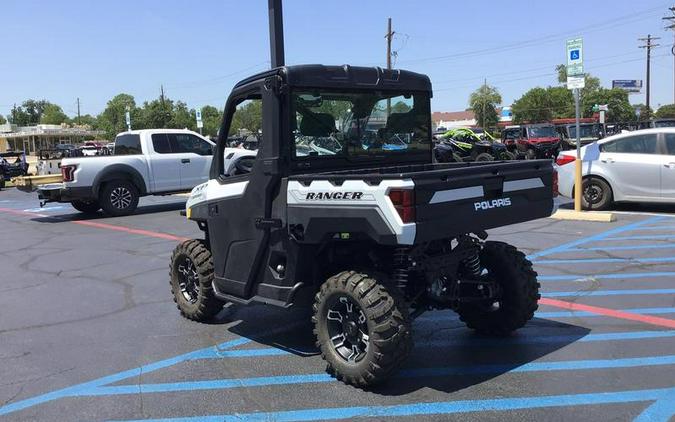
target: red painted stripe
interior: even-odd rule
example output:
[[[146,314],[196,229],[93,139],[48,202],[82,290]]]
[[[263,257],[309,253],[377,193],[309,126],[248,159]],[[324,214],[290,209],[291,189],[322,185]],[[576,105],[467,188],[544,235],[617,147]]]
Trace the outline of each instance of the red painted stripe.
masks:
[[[43,214],[24,211],[7,208],[0,208],[0,212],[2,212],[23,216],[32,216],[43,217],[47,217],[47,215]]]
[[[129,228],[127,227],[95,222],[91,221],[79,220],[81,221],[72,221],[72,223],[86,226],[122,232],[144,236],[176,241],[181,241],[188,240],[188,238],[173,235],[165,233],[150,231],[146,230]]]
[[[538,303],[568,310],[573,310],[589,312],[601,315],[615,318],[640,322],[653,325],[675,329],[675,320],[645,315],[599,307],[558,300],[549,298],[541,298]]]

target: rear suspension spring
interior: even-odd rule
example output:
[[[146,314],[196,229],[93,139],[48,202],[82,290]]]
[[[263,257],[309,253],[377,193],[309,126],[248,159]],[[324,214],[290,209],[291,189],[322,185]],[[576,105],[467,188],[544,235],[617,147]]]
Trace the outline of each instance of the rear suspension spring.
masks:
[[[481,276],[481,266],[479,252],[480,254],[480,248],[474,248],[471,255],[470,255],[461,262],[466,272],[466,276],[471,276],[477,278]]]
[[[408,248],[396,248],[393,255],[393,267],[392,280],[401,291],[404,292],[408,285],[409,270],[410,260]]]

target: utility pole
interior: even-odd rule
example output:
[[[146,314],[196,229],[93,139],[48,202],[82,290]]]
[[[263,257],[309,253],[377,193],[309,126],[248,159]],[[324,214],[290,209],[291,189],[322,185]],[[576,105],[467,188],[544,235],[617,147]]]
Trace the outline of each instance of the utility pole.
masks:
[[[77,101],[77,120],[79,126],[81,123],[80,106],[80,101],[78,96]]]
[[[386,61],[387,69],[392,69],[391,58],[392,54],[391,49],[392,40],[395,33],[392,30],[392,20],[390,16],[388,19],[388,26],[387,33],[385,37],[387,41],[387,54]],[[391,100],[389,97],[387,100],[387,118],[390,114],[391,110]]]
[[[16,124],[16,103],[14,103],[12,111],[12,123],[15,124]]]
[[[671,12],[671,16],[663,17],[662,19],[667,22],[666,30],[673,30],[673,34],[674,38],[673,45],[671,48],[671,52],[673,56],[673,102],[675,105],[675,6],[674,6],[667,9]]]
[[[167,113],[165,105],[165,98],[164,94],[163,83],[160,87],[161,92],[160,97],[161,105],[162,113],[161,111],[162,121],[162,128],[166,127],[166,121]]]
[[[660,39],[660,37],[652,37],[649,33],[647,38],[641,38],[637,40],[641,41],[646,43],[638,48],[645,48],[647,52],[647,57],[646,80],[646,106],[648,114],[651,110],[650,105],[650,69],[651,53],[651,49],[659,46],[659,44],[653,44],[654,41]]]

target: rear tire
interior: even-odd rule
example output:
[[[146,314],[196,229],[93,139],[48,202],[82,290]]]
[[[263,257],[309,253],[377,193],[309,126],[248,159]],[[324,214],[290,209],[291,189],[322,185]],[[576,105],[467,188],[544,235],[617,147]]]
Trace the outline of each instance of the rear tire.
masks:
[[[75,209],[85,214],[94,214],[98,212],[101,208],[100,204],[96,201],[83,201],[77,200],[79,201],[72,201],[71,204]]]
[[[112,216],[124,216],[132,214],[137,208],[139,200],[139,192],[134,184],[127,180],[119,179],[121,180],[113,180],[105,183],[101,189],[99,196],[99,202],[105,214]]]
[[[192,239],[180,243],[173,251],[170,267],[170,285],[174,300],[182,316],[188,319],[200,322],[206,321],[214,317],[222,308],[224,304],[215,297],[212,285],[214,274],[212,256],[204,241]]]
[[[532,268],[532,263],[519,251],[513,246],[500,242],[485,242],[480,255],[481,264],[489,273],[495,277],[501,289],[501,296],[496,302],[498,307],[475,303],[462,305],[457,311],[461,321],[465,322],[468,327],[484,334],[497,335],[502,336],[524,326],[533,316],[538,307],[539,291],[540,285],[537,281],[537,274]]]
[[[613,194],[610,185],[602,179],[593,177],[590,177],[583,180],[582,185],[582,196],[581,201],[583,209],[596,211],[608,209],[613,201]]]
[[[327,364],[327,371],[338,380],[359,387],[365,387],[383,381],[395,371],[407,358],[412,348],[412,337],[407,305],[396,288],[385,283],[369,275],[353,271],[345,271],[329,278],[321,287],[315,297],[313,322],[317,346]]]
[[[480,153],[482,154],[478,154],[475,159],[476,162],[491,161],[495,161],[494,156],[488,153]]]
[[[515,160],[517,159],[516,155],[508,151],[504,151],[502,154],[502,160]]]

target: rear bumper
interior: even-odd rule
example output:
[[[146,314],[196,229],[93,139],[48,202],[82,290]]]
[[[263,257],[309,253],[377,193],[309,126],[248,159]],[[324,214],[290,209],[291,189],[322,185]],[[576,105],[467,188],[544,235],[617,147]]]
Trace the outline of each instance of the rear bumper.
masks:
[[[555,158],[559,150],[559,144],[541,144],[533,146],[533,148],[538,158]]]
[[[37,189],[38,197],[42,203],[55,202],[71,202],[74,200],[90,200],[95,199],[91,188],[87,187],[65,187],[63,183],[55,183],[57,184],[42,185]]]

